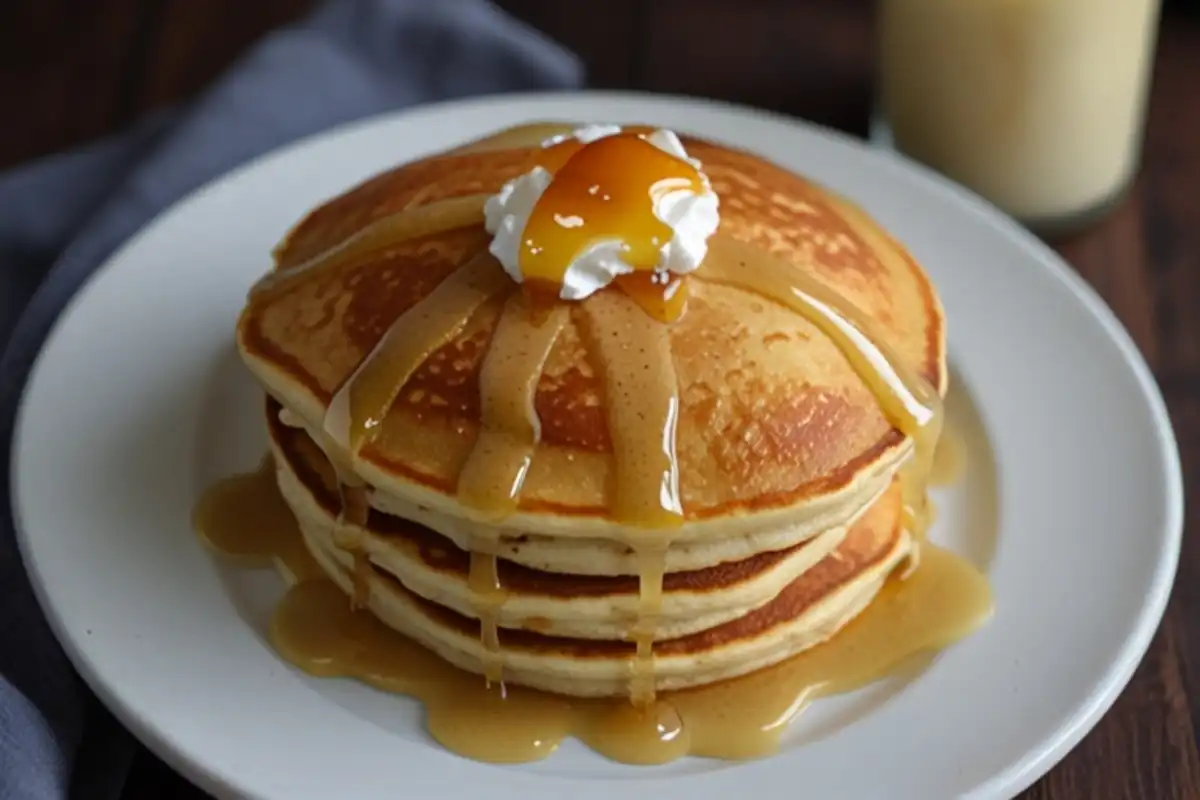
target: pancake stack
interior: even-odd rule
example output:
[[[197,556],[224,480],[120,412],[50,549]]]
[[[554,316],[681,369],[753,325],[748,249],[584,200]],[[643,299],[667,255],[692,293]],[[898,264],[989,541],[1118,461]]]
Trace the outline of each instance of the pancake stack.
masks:
[[[579,697],[641,696],[708,684],[778,663],[832,637],[869,604],[884,582],[916,553],[919,438],[896,429],[863,367],[801,313],[722,276],[758,269],[791,272],[829,291],[865,320],[900,367],[942,394],[946,385],[942,313],[929,280],[903,249],[847,201],[761,158],[699,139],[682,139],[720,198],[721,223],[703,266],[687,278],[687,311],[674,322],[654,321],[615,284],[582,301],[545,307],[532,302],[488,256],[482,203],[535,161],[546,137],[574,127],[527,125],[384,173],[311,211],[276,249],[274,270],[252,291],[238,326],[239,353],[267,392],[265,414],[280,490],[299,521],[308,549],[348,598],[456,666],[489,678]],[[660,495],[673,517],[644,513],[629,498]],[[666,468],[647,467],[649,457],[665,456]]]

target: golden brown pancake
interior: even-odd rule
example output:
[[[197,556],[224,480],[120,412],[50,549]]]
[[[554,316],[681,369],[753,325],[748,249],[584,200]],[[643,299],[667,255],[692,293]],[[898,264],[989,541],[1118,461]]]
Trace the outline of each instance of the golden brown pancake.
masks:
[[[827,640],[866,607],[898,564],[911,552],[911,538],[899,527],[899,499],[891,493],[892,502],[877,503],[852,529],[838,548],[762,607],[713,628],[656,643],[653,662],[654,684],[661,691],[704,685],[770,666]],[[605,641],[551,636],[528,630],[501,629],[499,637],[506,681],[581,698],[626,695],[636,647],[629,641]],[[381,621],[430,649],[460,668],[484,675],[487,655],[481,642],[479,622],[417,596],[387,572],[373,568],[367,578],[366,605]],[[311,552],[339,586],[348,593],[353,589],[351,557],[301,520],[301,527]]]
[[[840,527],[783,550],[760,552],[742,560],[722,562],[702,569],[666,572],[663,583],[663,598],[655,639],[665,639],[705,630],[745,615],[768,602],[837,547],[846,538],[847,530]],[[542,571],[501,556],[497,561],[498,581],[505,591],[505,601],[495,614],[499,626],[586,639],[626,639],[637,614],[640,587],[637,575],[589,575]],[[471,556],[451,540],[418,523],[372,510],[368,519],[363,549],[379,571],[389,574],[413,594],[468,616],[474,616],[469,579]],[[333,467],[305,432],[279,423],[277,403],[268,402],[268,428],[282,492],[297,518],[320,540],[333,540],[340,503]],[[894,508],[898,490],[894,487],[872,507]],[[588,542],[575,540],[576,545],[587,558]]]
[[[832,343],[800,316],[754,294],[705,281],[703,268],[691,276],[688,311],[670,327],[670,347],[679,386],[677,449],[686,539],[768,537],[744,551],[791,546],[852,518],[887,486],[911,444],[887,423],[871,393]],[[942,311],[927,278],[904,250],[851,203],[761,158],[700,139],[686,138],[688,152],[701,161],[721,202],[721,235],[810,274],[875,320],[901,358],[941,391],[946,382]],[[238,343],[245,361],[298,424],[319,431],[329,400],[395,321],[463,263],[487,248],[481,217],[473,223],[383,246],[328,270],[314,270],[274,291],[252,295],[238,325]],[[436,351],[409,379],[355,468],[374,489],[373,506],[421,521],[449,536],[456,518],[470,516],[454,496],[459,474],[475,441],[480,419],[479,369],[501,310],[502,298],[485,303],[450,342]],[[550,353],[534,399],[542,435],[522,488],[519,511],[501,525],[527,535],[621,539],[622,530],[611,520],[612,445],[595,350],[574,310]],[[389,171],[320,206],[295,228],[277,250],[278,269],[284,275],[390,214],[440,214],[441,204],[492,192],[528,167],[546,127],[531,135],[506,131],[502,147],[436,155]]]

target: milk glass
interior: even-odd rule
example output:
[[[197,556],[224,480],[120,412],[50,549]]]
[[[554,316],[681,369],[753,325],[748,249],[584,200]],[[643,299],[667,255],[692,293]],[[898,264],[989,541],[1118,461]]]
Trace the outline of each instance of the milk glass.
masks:
[[[880,105],[896,148],[972,189],[1036,230],[1050,233],[1072,231],[1097,218],[1123,197],[1138,169],[1159,12],[1159,0],[880,0]]]

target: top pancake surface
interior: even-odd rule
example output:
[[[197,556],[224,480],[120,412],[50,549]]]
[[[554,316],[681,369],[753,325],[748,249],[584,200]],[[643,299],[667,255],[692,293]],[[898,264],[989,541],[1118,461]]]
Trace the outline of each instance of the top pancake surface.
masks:
[[[669,331],[680,396],[677,447],[684,513],[693,520],[796,505],[846,488],[874,465],[896,454],[903,439],[882,417],[875,400],[831,342],[801,317],[757,295],[704,281],[704,266],[691,276],[688,311]],[[818,278],[874,319],[899,355],[937,388],[946,385],[941,307],[925,275],[903,249],[847,201],[761,158],[701,140],[684,138],[689,154],[699,159],[721,201],[721,236],[732,237],[779,257]],[[317,426],[330,398],[398,318],[465,261],[485,250],[489,239],[481,224],[403,241],[350,260],[338,269],[316,270],[283,292],[251,299],[239,323],[239,345],[245,359],[276,397],[310,425]],[[390,484],[380,488],[403,495],[414,483],[450,497],[478,430],[480,407],[479,372],[502,302],[488,302],[450,343],[434,353],[405,385],[376,438],[361,454]],[[543,435],[522,491],[521,512],[565,517],[607,517],[612,465],[604,396],[595,361],[573,316],[554,345],[535,397]],[[449,152],[393,169],[322,205],[303,219],[276,251],[279,270],[288,270],[337,245],[376,219],[451,198],[492,193],[531,165],[536,146]]]

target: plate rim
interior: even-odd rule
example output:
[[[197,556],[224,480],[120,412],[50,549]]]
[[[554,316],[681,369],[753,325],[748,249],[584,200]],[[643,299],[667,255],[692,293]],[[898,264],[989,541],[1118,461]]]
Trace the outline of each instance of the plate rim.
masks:
[[[848,146],[874,161],[871,168],[900,170],[955,205],[982,216],[1066,288],[1119,351],[1123,364],[1130,368],[1156,435],[1156,451],[1164,477],[1165,518],[1153,576],[1131,631],[1124,635],[1119,651],[1085,701],[1044,740],[1029,747],[1024,758],[987,779],[979,791],[1018,794],[1055,766],[1091,731],[1124,690],[1146,654],[1163,618],[1175,581],[1184,531],[1184,481],[1178,444],[1165,400],[1148,364],[1123,323],[1095,289],[1056,252],[982,198],[923,165],[891,150],[885,153],[853,135],[775,111],[696,96],[620,90],[589,90],[549,92],[519,92],[447,100],[366,116],[300,138],[259,155],[207,181],[158,212],[77,285],[47,331],[22,386],[13,419],[9,457],[11,507],[17,548],[38,604],[55,637],[84,682],[144,747],[199,787],[217,796],[239,795],[241,788],[175,744],[170,732],[158,729],[120,696],[93,669],[81,639],[71,637],[33,563],[22,507],[19,459],[27,426],[31,389],[46,366],[46,354],[61,335],[65,322],[83,305],[111,266],[122,260],[168,217],[222,186],[306,148],[372,128],[490,106],[597,102],[631,106],[651,102],[657,105],[715,111],[733,117],[752,118],[795,129]],[[31,322],[32,301],[16,324],[10,344]],[[52,276],[34,293],[40,295]]]

